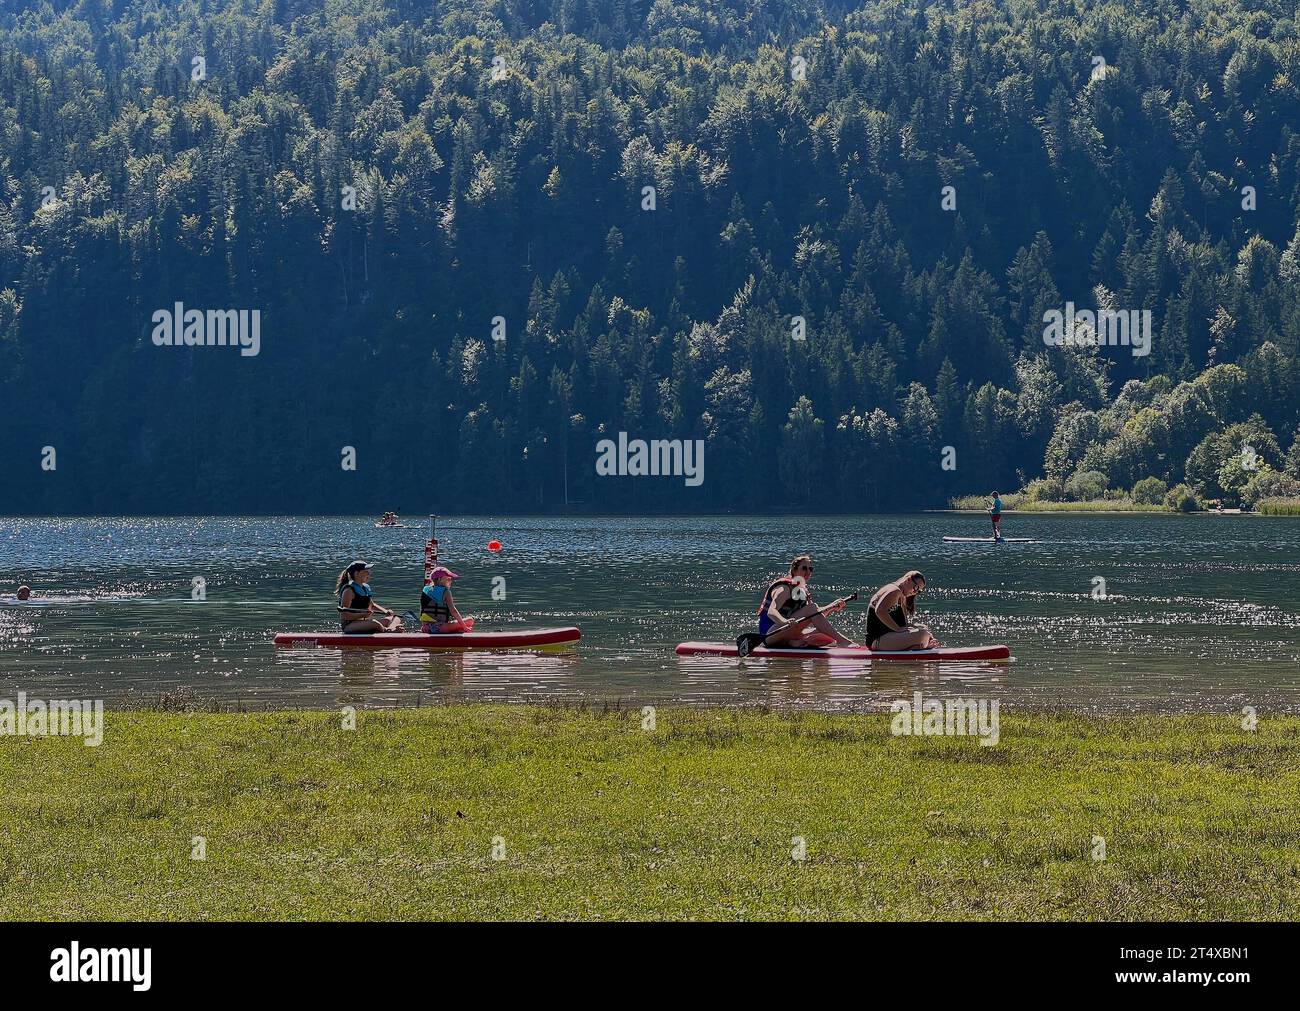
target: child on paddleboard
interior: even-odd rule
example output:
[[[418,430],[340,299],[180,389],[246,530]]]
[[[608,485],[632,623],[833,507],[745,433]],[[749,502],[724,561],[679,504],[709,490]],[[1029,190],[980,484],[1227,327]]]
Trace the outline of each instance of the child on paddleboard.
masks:
[[[991,505],[988,511],[991,517],[994,540],[1001,541],[1002,537],[1000,528],[1000,524],[1003,505],[998,492],[994,491],[991,498]]]
[[[853,646],[857,644],[835,630],[813,601],[807,585],[814,571],[811,556],[801,555],[793,559],[788,575],[777,579],[768,586],[759,609],[758,631],[764,645],[771,647],[796,648],[822,647],[830,645]],[[839,598],[825,609],[831,613],[844,609],[847,599]]]
[[[392,611],[380,606],[374,598],[368,582],[372,569],[368,562],[355,561],[340,573],[335,590],[338,601],[338,610],[342,631],[349,634],[365,634],[383,632],[399,632],[404,630],[401,620]]]
[[[462,617],[455,605],[451,591],[452,581],[460,576],[444,566],[437,566],[430,575],[430,581],[421,592],[419,614],[422,632],[443,634],[467,632],[473,629],[474,619]]]
[[[873,650],[890,651],[937,648],[940,644],[925,625],[911,622],[916,610],[916,596],[925,589],[925,577],[918,570],[910,570],[897,581],[881,587],[872,597],[868,611],[867,645]]]

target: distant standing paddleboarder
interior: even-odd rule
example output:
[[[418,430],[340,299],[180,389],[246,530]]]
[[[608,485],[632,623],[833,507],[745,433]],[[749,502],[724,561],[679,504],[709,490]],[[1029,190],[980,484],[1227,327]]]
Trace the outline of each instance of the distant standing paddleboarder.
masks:
[[[993,531],[993,535],[995,542],[1000,542],[1003,540],[1000,528],[1000,524],[1003,505],[998,492],[994,491],[992,494],[991,505],[989,511],[991,518]]]

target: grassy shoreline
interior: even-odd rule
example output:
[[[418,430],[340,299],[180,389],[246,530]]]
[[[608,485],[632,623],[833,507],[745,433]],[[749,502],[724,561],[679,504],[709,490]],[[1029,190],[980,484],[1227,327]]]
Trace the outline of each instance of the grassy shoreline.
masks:
[[[1300,499],[1296,499],[1280,497],[1264,498],[1257,506],[1260,515],[1271,516],[1300,516]]]
[[[1235,716],[1090,717],[1026,714],[1002,718],[1000,744],[984,748],[973,738],[891,736],[888,714],[840,715],[719,709],[659,709],[654,732],[643,730],[641,712],[528,707],[459,706],[359,712],[353,731],[335,713],[108,713],[103,745],[88,749],[79,739],[0,737],[0,774],[7,787],[0,833],[0,915],[7,919],[1292,919],[1300,910],[1300,718],[1265,719],[1250,733]],[[806,860],[791,859],[795,836],[806,840]],[[206,860],[191,859],[195,836],[205,838]],[[1092,859],[1097,835],[1106,839],[1106,860]],[[497,838],[505,859],[491,858]]]
[[[1162,506],[1116,501],[1047,502],[1047,501],[1004,507],[1003,516],[1012,513],[1023,514],[1046,513],[1166,513],[1172,515],[1180,515]],[[987,509],[963,507],[937,511],[965,514],[988,514]]]
[[[1100,513],[1115,512],[1136,512],[1140,513],[1175,512],[1162,504],[1139,503],[1128,497],[1112,497],[1096,499],[1072,500],[1032,499],[1022,492],[1013,492],[1002,496],[1003,513],[1066,512]],[[988,514],[989,498],[985,495],[959,496],[950,500],[948,512]]]
[[[1130,500],[1112,499],[1076,501],[1018,500],[1011,503],[1011,495],[1004,499],[1003,513],[1033,514],[1064,513],[1104,514],[1109,513],[1162,513],[1172,515],[1222,516],[1227,515],[1270,516],[1300,516],[1300,499],[1268,498],[1261,500],[1254,509],[1242,508],[1200,508],[1184,512],[1171,509],[1167,506],[1134,502]],[[951,501],[949,508],[926,510],[927,512],[988,515],[987,506],[968,497]]]

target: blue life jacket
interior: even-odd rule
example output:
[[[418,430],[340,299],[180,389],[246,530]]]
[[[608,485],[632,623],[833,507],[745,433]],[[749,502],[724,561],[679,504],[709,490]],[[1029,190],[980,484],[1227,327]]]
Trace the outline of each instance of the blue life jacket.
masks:
[[[339,593],[339,608],[343,610],[343,594],[350,589],[354,596],[353,603],[346,609],[352,611],[371,610],[373,594],[368,584],[359,584],[354,581],[350,581]]]
[[[420,621],[442,624],[452,621],[450,609],[446,602],[447,587],[437,584],[432,584],[424,587],[420,600]]]

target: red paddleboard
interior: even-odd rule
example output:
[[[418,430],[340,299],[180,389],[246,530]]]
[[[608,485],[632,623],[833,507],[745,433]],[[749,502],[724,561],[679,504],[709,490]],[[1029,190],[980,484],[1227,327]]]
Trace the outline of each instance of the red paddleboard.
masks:
[[[275,646],[378,649],[485,650],[553,646],[576,642],[581,638],[578,627],[557,627],[541,629],[522,629],[511,631],[479,631],[445,634],[428,634],[417,632],[393,633],[351,634],[319,632],[281,633],[274,637]]]
[[[863,646],[798,649],[776,649],[757,647],[749,654],[752,659],[810,659],[919,662],[993,660],[1005,660],[1010,658],[1010,648],[1004,644],[974,647],[947,647],[899,651],[876,651]],[[676,647],[677,655],[709,655],[729,657],[739,656],[735,643],[685,642]]]

